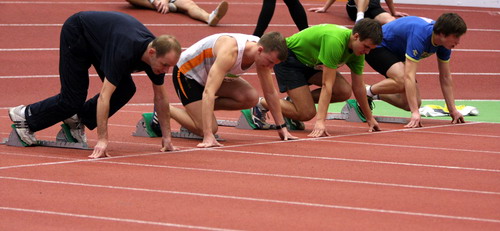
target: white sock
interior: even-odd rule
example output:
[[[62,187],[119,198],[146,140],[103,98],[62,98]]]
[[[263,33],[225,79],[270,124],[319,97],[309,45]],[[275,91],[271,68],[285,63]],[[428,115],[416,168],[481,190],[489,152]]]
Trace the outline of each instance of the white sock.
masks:
[[[367,96],[371,97],[372,99],[377,100],[379,99],[379,95],[375,94],[371,91],[371,86],[366,86],[366,92]]]
[[[364,18],[364,12],[358,12],[357,15],[355,23],[356,22],[357,22]]]
[[[371,86],[366,86],[366,92],[367,96],[371,97],[375,96],[374,95],[371,90]]]

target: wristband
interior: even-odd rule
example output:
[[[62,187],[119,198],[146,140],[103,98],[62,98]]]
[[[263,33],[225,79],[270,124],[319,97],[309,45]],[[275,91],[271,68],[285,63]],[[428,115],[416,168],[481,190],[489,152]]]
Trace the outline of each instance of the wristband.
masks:
[[[276,130],[278,130],[282,128],[285,128],[286,126],[286,122],[280,125],[276,125]]]

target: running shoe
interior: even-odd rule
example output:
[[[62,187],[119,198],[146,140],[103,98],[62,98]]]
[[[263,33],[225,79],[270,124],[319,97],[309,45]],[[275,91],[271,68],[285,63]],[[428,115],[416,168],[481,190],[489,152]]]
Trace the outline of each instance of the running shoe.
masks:
[[[64,120],[63,123],[69,128],[70,134],[78,143],[85,143],[87,142],[87,138],[85,132],[85,127],[81,121],[77,114],[76,114],[69,118]]]
[[[364,114],[360,108],[359,104],[358,103],[355,99],[350,99],[345,102],[349,105],[349,106],[355,109],[356,113],[360,119],[361,121],[366,122],[366,118]],[[368,98],[368,103],[371,111],[375,106],[376,105],[372,102],[374,101],[369,98],[372,98],[367,96]]]
[[[217,7],[209,16],[208,21],[208,25],[211,26],[216,26],[220,20],[224,17],[227,12],[228,8],[228,4],[226,1],[222,1]]]
[[[150,126],[151,126],[151,130],[155,133],[157,137],[162,137],[162,134],[161,127],[158,120],[156,111],[155,111],[152,118]]]
[[[28,146],[32,145],[37,144],[37,140],[33,132],[30,131],[26,119],[25,114],[26,106],[22,105],[15,107],[9,109],[9,116],[12,122],[14,122],[14,126],[13,127],[21,141]]]

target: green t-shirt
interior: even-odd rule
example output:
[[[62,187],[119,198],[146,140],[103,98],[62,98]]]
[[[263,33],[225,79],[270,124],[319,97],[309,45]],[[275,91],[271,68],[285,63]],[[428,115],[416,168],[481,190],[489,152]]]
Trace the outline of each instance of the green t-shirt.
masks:
[[[362,74],[364,66],[364,55],[356,56],[348,46],[349,41],[352,31],[345,27],[332,24],[319,24],[305,29],[285,39],[286,40],[288,48],[294,52],[300,62],[310,67],[314,67],[322,64],[330,68],[336,69],[345,64],[356,74]]]

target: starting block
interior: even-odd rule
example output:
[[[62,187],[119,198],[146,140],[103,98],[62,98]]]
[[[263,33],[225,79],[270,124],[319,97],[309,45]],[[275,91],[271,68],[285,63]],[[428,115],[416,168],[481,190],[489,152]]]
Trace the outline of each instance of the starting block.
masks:
[[[56,141],[37,140],[37,144],[29,145],[22,141],[15,130],[15,124],[11,125],[12,129],[11,133],[10,133],[8,138],[5,138],[1,144],[4,144],[10,146],[22,147],[39,146],[51,147],[64,148],[81,149],[88,150],[92,150],[85,141],[81,143],[76,141],[71,135],[69,131],[69,127],[64,124],[61,125],[61,129],[58,133],[56,137]]]
[[[136,131],[132,133],[132,136],[143,137],[161,137],[152,129],[151,124],[151,122],[153,118],[153,113],[143,113],[141,119],[137,122],[136,127]],[[203,140],[203,137],[197,135],[193,133],[187,129],[183,127],[182,126],[178,132],[171,132],[171,136],[175,138],[195,139],[199,140]],[[225,140],[221,138],[216,134],[215,133],[215,137],[217,141],[225,141]]]
[[[250,112],[250,109],[243,109],[245,110],[241,110],[241,114],[238,120],[237,121],[223,120],[217,120],[218,125],[221,126],[234,127],[240,129],[252,130],[259,129],[254,124],[252,120],[252,116]],[[302,123],[302,128],[298,128],[297,125],[292,125],[293,122],[289,119],[284,117],[286,123],[289,130],[304,130],[303,124]],[[265,130],[271,130],[276,129],[275,125],[270,125],[270,127],[266,129],[262,129]]]
[[[250,121],[251,121],[251,117],[250,119],[246,117],[244,113],[242,111],[242,113],[237,121],[223,120],[217,120],[217,124],[220,126],[233,127],[240,129],[242,129],[251,130],[256,129]]]
[[[358,114],[355,108],[348,103],[346,103],[346,104],[342,109],[340,114],[338,113],[330,113],[328,114],[326,119],[329,120],[344,120],[350,122],[365,122],[364,117],[362,120]],[[374,116],[375,120],[380,123],[390,123],[405,124],[409,122],[406,118],[394,117],[378,116]]]

